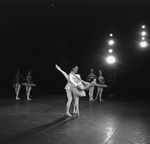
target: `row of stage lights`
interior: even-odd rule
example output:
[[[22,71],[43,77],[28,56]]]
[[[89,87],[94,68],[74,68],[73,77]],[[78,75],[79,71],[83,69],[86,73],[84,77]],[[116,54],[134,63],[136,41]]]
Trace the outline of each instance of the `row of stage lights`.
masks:
[[[109,51],[108,49],[109,54],[107,58],[106,59],[109,64],[111,64],[115,63],[116,59],[115,58],[112,54],[113,53],[113,49],[114,48],[110,47],[114,45],[114,41],[112,37],[113,37],[113,34],[110,34],[110,41],[109,39],[108,43],[110,46]]]
[[[113,54],[113,48],[112,48],[115,42],[114,42],[113,38],[113,34],[110,34],[110,40],[108,41],[109,47],[108,54],[109,52],[109,54],[106,59],[109,64],[114,64],[116,61],[115,56]],[[147,35],[145,28],[146,28],[145,25],[142,25],[141,38],[140,45],[143,49],[144,48],[148,46],[146,39],[146,35]]]
[[[145,47],[147,46],[146,38],[146,34],[147,34],[145,30],[145,25],[143,25],[142,28],[141,37],[142,35],[141,40],[140,46],[144,48]]]

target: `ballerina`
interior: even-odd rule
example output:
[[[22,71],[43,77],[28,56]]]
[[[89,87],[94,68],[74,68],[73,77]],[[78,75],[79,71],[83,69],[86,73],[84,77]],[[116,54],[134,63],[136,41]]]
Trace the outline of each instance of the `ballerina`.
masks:
[[[76,113],[79,117],[79,97],[82,96],[86,96],[85,92],[84,90],[88,88],[91,84],[87,82],[86,82],[81,79],[79,74],[76,74],[78,70],[78,67],[76,66],[73,67],[69,75],[67,75],[67,73],[62,70],[61,69],[58,65],[55,65],[58,70],[64,75],[68,82],[65,87],[65,88],[67,95],[68,100],[66,106],[66,115],[68,116],[72,116],[69,111],[70,110],[70,106],[72,101],[72,97],[74,97],[75,102],[73,104],[73,113]],[[85,86],[83,84],[84,82]],[[72,94],[73,92],[73,96]]]
[[[98,95],[99,97],[99,101],[103,101],[102,98],[103,87],[97,87],[97,91],[95,100],[97,100],[98,99]],[[102,77],[102,73],[100,69],[99,71],[98,82],[98,84],[104,85],[104,81],[105,82],[103,75]],[[106,85],[105,86],[106,88]]]
[[[90,74],[88,74],[87,79],[87,81],[91,83],[92,82],[94,82],[94,79],[97,79],[96,75],[94,73],[94,69],[91,69],[90,72]],[[95,86],[94,88],[94,84],[91,88],[90,86],[89,93],[89,101],[94,101],[93,97]]]
[[[30,94],[32,87],[32,82],[33,82],[31,74],[31,69],[28,73],[28,75],[26,77],[28,84],[27,86],[26,84],[26,90],[27,100],[33,100],[30,98]]]
[[[20,100],[19,95],[19,94],[21,87],[21,82],[22,78],[23,80],[27,80],[20,74],[20,69],[18,69],[16,74],[15,74],[13,82],[13,86],[15,89],[16,96],[16,100]]]

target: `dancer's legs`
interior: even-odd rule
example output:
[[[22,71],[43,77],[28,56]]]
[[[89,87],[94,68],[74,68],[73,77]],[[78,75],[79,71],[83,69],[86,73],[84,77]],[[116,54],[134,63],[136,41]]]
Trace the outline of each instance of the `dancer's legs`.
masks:
[[[95,100],[97,100],[100,92],[100,88],[98,87],[97,86],[97,91]]]
[[[21,84],[16,84],[15,87],[16,99],[17,100],[21,99],[17,96],[19,96],[19,92],[21,87]]]
[[[75,98],[73,97],[74,98],[73,101],[73,112],[75,115],[77,111],[76,110]]]
[[[72,100],[72,92],[71,91],[66,89],[67,97],[68,100],[66,106],[66,115],[68,116],[72,116],[69,111],[70,109],[71,104]]]
[[[74,96],[75,106],[75,112],[79,117],[79,96],[77,96],[74,92]]]
[[[30,97],[30,92],[32,88],[33,87],[30,87],[26,86],[26,90],[27,100],[31,100]]]
[[[90,86],[89,93],[89,101],[93,101],[94,99],[93,98],[94,86],[92,86],[91,88]]]
[[[102,101],[103,101],[102,98],[102,96],[103,88],[100,88],[99,96],[99,100]]]

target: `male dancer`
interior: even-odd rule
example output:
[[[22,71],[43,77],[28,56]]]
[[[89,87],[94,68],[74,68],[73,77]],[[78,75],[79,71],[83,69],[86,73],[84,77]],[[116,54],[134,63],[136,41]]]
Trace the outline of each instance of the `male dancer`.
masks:
[[[72,116],[69,111],[70,109],[71,104],[72,102],[72,98],[74,98],[73,109],[73,113],[77,114],[79,117],[79,98],[82,94],[82,96],[86,96],[85,92],[84,91],[84,90],[89,88],[92,84],[89,83],[82,80],[79,74],[77,74],[78,68],[78,66],[74,66],[71,71],[70,74],[68,74],[62,70],[61,69],[58,65],[55,65],[58,70],[64,75],[68,82],[67,83],[65,87],[66,92],[67,94],[67,98],[68,100],[66,106],[66,115],[68,116]],[[77,90],[78,87],[81,90]],[[83,85],[84,83],[85,85],[85,86]]]

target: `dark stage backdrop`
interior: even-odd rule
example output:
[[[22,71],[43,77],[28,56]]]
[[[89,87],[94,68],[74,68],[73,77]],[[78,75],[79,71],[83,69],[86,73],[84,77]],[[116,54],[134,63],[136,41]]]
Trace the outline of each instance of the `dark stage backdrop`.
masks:
[[[13,78],[18,68],[25,78],[29,70],[32,70],[33,81],[37,86],[32,90],[32,94],[42,94],[65,93],[64,87],[67,81],[66,80],[61,73],[56,70],[55,65],[56,63],[69,74],[71,67],[75,64],[79,66],[79,72],[85,81],[91,68],[95,69],[95,74],[98,75],[98,70],[102,69],[105,80],[110,72],[117,72],[117,86],[119,92],[127,96],[129,92],[134,94],[138,94],[141,87],[141,80],[145,79],[149,79],[149,51],[142,51],[137,48],[138,34],[139,25],[144,22],[149,25],[147,12],[149,12],[149,4],[142,1],[135,2],[130,0],[124,1],[111,0],[101,1],[92,0],[87,2],[74,0],[73,1],[63,0],[54,1],[48,0],[40,1],[42,0],[0,0],[0,15],[1,19],[0,28],[0,68],[1,66],[0,77],[1,95],[14,95],[13,82]],[[117,62],[115,66],[111,66],[106,63],[107,48],[107,41],[111,32],[113,33],[116,40],[115,47],[114,47],[117,58]],[[22,86],[21,93],[25,95],[25,87]],[[144,9],[141,14],[141,9],[144,5]]]

